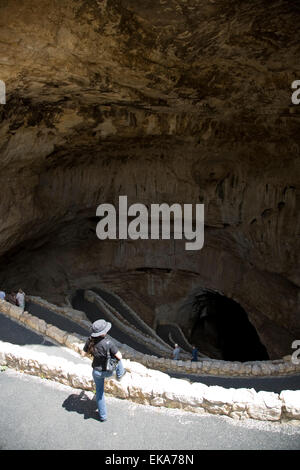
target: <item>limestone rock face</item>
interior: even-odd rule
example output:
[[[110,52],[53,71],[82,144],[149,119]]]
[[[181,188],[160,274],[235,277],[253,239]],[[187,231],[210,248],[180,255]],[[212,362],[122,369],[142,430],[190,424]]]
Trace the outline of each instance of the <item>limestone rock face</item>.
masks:
[[[3,0],[0,5],[0,79],[6,83],[6,105],[0,105],[0,173],[1,187],[0,210],[0,285],[10,289],[21,285],[32,294],[63,301],[65,293],[76,287],[89,287],[99,279],[129,299],[148,323],[153,324],[156,310],[163,307],[176,312],[182,301],[196,287],[214,289],[234,299],[243,306],[272,358],[291,353],[290,342],[300,337],[299,272],[299,109],[291,101],[291,82],[300,77],[299,50],[299,10],[294,3],[281,0],[272,5],[256,0],[246,4],[230,0],[127,1],[60,0]],[[186,252],[183,241],[99,241],[96,237],[96,207],[103,202],[117,204],[119,195],[128,195],[128,203],[205,203],[205,247],[197,252]]]
[[[283,402],[283,404],[284,410],[287,416],[299,417],[300,415],[300,395],[299,391],[286,391],[288,390],[281,392],[280,397]]]

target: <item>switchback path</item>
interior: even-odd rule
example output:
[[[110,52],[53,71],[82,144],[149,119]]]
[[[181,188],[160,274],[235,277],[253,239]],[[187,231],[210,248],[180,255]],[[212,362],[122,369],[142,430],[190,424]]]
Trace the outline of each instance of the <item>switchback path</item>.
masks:
[[[290,376],[264,377],[229,377],[202,375],[204,376],[194,375],[189,375],[172,373],[166,372],[173,377],[186,379],[187,378],[192,382],[200,382],[209,386],[216,385],[226,388],[253,388],[257,391],[266,391],[279,393],[283,390],[300,390],[300,375]]]
[[[100,318],[106,319],[105,320],[110,322],[110,321],[105,312],[100,309],[97,305],[92,302],[87,301],[84,297],[84,291],[79,289],[72,298],[72,304],[73,308],[83,311],[92,323]],[[140,352],[144,354],[159,356],[153,350],[148,348],[145,344],[140,343],[120,329],[113,323],[109,334],[118,341],[123,344],[126,344],[135,350]]]
[[[187,344],[183,341],[182,337],[177,326],[170,324],[162,324],[164,325],[159,325],[157,328],[157,334],[167,343],[174,348],[174,344],[177,343],[182,350],[186,352],[190,352],[190,356],[192,356],[191,351]],[[171,340],[169,336],[170,334],[173,341],[173,343]]]
[[[115,295],[97,287],[98,288],[94,288],[88,289],[93,291],[100,296],[109,304],[123,316],[129,323],[133,325],[143,333],[149,334],[148,330],[139,322],[129,309],[124,306]],[[175,325],[171,325],[161,325],[158,327],[156,332],[159,337],[172,347],[174,347],[174,343],[177,343],[183,350],[187,352],[191,352],[191,348],[183,341],[182,336]],[[169,335],[170,333],[174,341],[175,342],[170,341]]]
[[[85,363],[91,364],[91,361],[87,358],[81,356],[72,350],[57,344],[51,340],[14,320],[1,313],[0,314],[0,340],[2,341],[32,349],[34,351],[45,353],[50,356],[54,356],[66,359],[69,361],[77,364],[82,363],[87,364]]]
[[[149,334],[148,330],[139,322],[131,312],[131,311],[124,306],[119,300],[117,297],[112,294],[97,287],[95,288],[96,287],[89,289],[91,290],[102,297],[108,304],[116,310],[131,324],[137,328],[137,329],[146,334]]]
[[[76,333],[83,336],[88,337],[90,333],[88,328],[83,327],[62,314],[56,313],[51,310],[32,301],[26,301],[26,305],[25,310],[37,317],[42,319],[48,323],[53,325],[61,329],[70,333]]]
[[[90,360],[81,356],[68,348],[57,345],[53,342],[42,335],[35,332],[0,313],[0,340],[14,344],[23,345],[38,351],[64,358],[76,363],[90,363]],[[253,388],[257,391],[271,391],[279,393],[283,390],[300,390],[300,376],[271,377],[255,377],[251,378],[243,377],[225,377],[204,375],[200,376],[185,374],[179,374],[169,371],[170,376],[184,379],[188,379],[194,382],[201,382],[210,385],[218,385],[227,388]]]

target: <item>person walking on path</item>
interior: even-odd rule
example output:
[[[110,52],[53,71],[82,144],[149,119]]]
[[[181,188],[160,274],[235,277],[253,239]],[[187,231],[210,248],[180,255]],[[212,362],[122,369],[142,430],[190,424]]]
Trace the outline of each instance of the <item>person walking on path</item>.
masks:
[[[92,366],[93,370],[92,374],[96,387],[96,399],[98,407],[98,411],[101,422],[107,421],[107,412],[104,393],[104,384],[105,378],[111,377],[114,371],[106,370],[106,365],[108,356],[114,357],[118,360],[116,367],[116,378],[120,381],[126,372],[122,363],[122,355],[115,344],[112,338],[107,334],[112,325],[101,318],[100,320],[95,321],[92,325],[92,331],[90,336],[83,347],[83,351],[92,356],[93,358]]]
[[[193,362],[197,362],[198,360],[198,349],[194,346],[193,345],[192,353],[192,357],[191,361]]]
[[[175,360],[179,360],[180,350],[179,346],[177,345],[179,344],[175,344],[175,346],[173,352],[173,359]]]
[[[6,296],[6,300],[13,305],[17,305],[16,297],[16,293],[12,291],[11,293]]]
[[[25,294],[22,289],[19,289],[19,290],[16,296],[16,301],[18,306],[24,311],[25,305]]]

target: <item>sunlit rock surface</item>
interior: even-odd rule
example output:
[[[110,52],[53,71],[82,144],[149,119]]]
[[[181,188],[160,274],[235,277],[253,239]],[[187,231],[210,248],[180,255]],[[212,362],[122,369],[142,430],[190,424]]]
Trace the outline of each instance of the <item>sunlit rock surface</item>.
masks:
[[[0,4],[0,79],[6,83],[7,105],[0,105],[0,173],[1,187],[0,210],[0,284],[9,289],[21,286],[32,294],[59,301],[75,287],[89,287],[100,280],[129,301],[151,326],[157,316],[171,311],[184,329],[186,320],[176,312],[194,288],[210,288],[236,300],[245,310],[272,359],[290,353],[292,340],[300,337],[299,272],[299,108],[291,103],[291,82],[300,77],[299,46],[299,9],[295,2],[280,1],[271,5],[255,0],[251,2],[186,0],[166,1],[25,0],[2,0]],[[119,195],[127,195],[129,203],[205,203],[205,247],[199,252],[186,252],[183,241],[99,241],[96,237],[96,208],[102,201],[117,204]]]

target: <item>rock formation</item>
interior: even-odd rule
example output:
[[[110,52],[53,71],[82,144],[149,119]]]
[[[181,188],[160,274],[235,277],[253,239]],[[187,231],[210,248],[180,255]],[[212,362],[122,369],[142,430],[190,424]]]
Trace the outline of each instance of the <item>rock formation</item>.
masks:
[[[237,2],[232,0],[97,0],[2,0],[0,4],[0,79],[6,83],[6,105],[0,105],[0,163],[1,167],[0,230],[0,285],[9,290],[21,286],[32,294],[62,302],[65,295],[77,287],[87,288],[99,281],[112,288],[130,302],[149,324],[170,315],[185,327],[184,317],[177,312],[190,294],[202,288],[211,289],[233,299],[243,307],[272,359],[291,353],[291,341],[300,338],[299,207],[299,117],[300,107],[291,103],[291,83],[300,77],[299,52],[299,7],[295,1],[279,0],[271,4],[266,1]],[[203,250],[187,252],[181,240],[99,241],[96,236],[96,207],[103,202],[117,204],[119,195],[127,195],[130,203],[205,203],[205,241]]]

